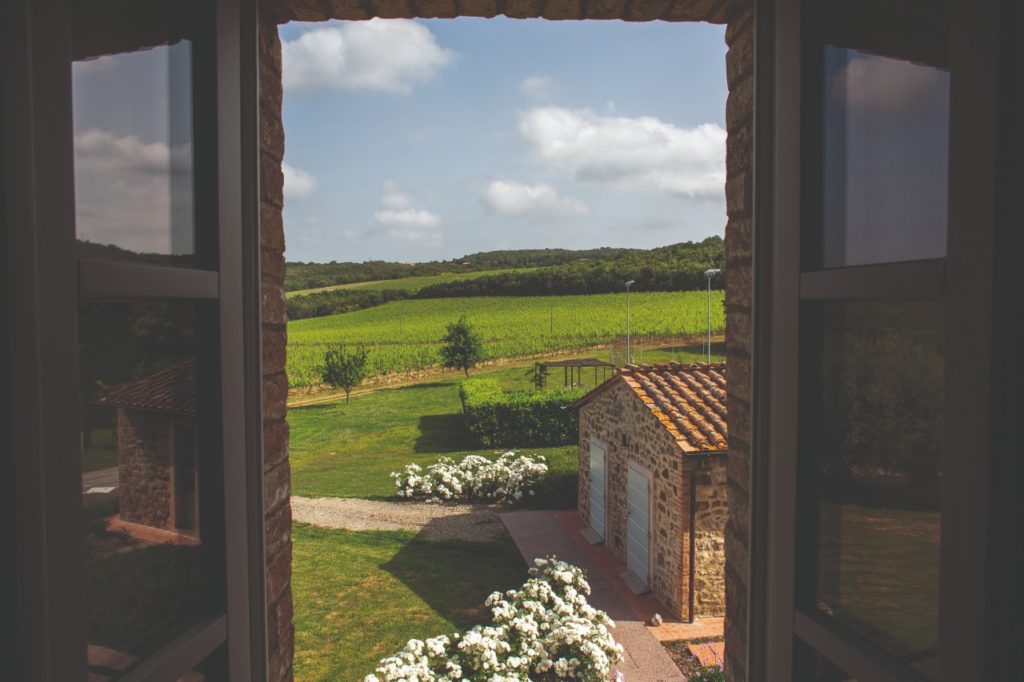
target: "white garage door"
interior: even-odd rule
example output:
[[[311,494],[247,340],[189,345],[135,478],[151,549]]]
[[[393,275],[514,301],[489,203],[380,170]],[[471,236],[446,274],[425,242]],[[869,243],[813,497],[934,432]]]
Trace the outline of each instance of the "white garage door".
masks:
[[[607,458],[605,449],[593,440],[590,444],[590,473],[589,496],[589,512],[590,526],[600,539],[605,539],[605,516],[606,464]]]
[[[647,476],[630,465],[628,472],[627,503],[627,569],[646,586],[650,584],[649,568],[650,542],[650,482]]]

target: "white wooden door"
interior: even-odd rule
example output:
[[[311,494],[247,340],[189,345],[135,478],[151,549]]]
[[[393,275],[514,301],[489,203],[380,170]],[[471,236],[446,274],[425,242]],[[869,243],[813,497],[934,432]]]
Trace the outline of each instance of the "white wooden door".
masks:
[[[650,585],[650,480],[646,475],[631,465],[628,469],[627,496],[627,567],[632,574],[646,585]]]
[[[606,502],[605,498],[606,492],[606,476],[607,456],[606,449],[595,441],[591,441],[590,448],[589,511],[590,526],[600,539],[604,539],[605,535]]]

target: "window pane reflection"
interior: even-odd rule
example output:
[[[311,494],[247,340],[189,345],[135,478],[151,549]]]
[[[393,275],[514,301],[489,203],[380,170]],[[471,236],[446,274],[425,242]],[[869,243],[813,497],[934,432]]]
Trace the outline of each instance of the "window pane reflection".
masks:
[[[89,666],[96,679],[114,679],[205,616],[201,571],[200,486],[202,460],[198,443],[198,408],[195,304],[174,302],[114,303],[82,302],[79,308],[83,402],[82,477]]]
[[[192,44],[188,39],[138,50],[76,60],[72,67],[74,122],[74,154],[77,234],[80,254],[115,258],[146,254],[182,259],[194,253],[193,133],[192,120]]]
[[[922,63],[827,45],[824,51],[824,202],[823,267],[903,261],[941,257],[946,253],[949,101],[949,71]]]
[[[937,646],[943,374],[942,304],[826,303],[820,308],[823,334],[821,415],[814,464],[817,475],[818,542],[816,604],[819,611],[841,622],[928,677],[936,672]]]

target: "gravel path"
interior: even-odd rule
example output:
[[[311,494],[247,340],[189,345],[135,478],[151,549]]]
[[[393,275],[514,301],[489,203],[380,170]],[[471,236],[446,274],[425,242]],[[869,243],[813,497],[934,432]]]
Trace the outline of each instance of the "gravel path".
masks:
[[[497,514],[498,508],[492,505],[473,505],[469,504],[384,501],[329,497],[315,498],[292,496],[291,501],[293,520],[324,527],[349,530],[418,530],[422,539],[435,540],[459,539],[477,541],[492,541],[507,533]]]

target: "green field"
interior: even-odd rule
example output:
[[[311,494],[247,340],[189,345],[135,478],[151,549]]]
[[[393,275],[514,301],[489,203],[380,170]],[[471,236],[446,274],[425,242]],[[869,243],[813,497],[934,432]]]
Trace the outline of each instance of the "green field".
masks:
[[[435,275],[429,275],[413,276],[394,279],[358,282],[292,291],[285,293],[288,298],[316,293],[341,289],[348,289],[364,291],[401,290],[416,292],[425,287],[432,285],[474,279],[484,276],[495,275],[510,272],[523,272],[533,270],[537,268],[511,268],[494,270],[458,273],[446,273]]]
[[[483,448],[466,427],[462,416],[458,388],[461,378],[453,376],[437,381],[381,390],[352,398],[351,403],[340,401],[292,409],[288,415],[291,431],[290,458],[293,492],[298,495],[394,499],[395,489],[389,474],[413,462],[426,465],[445,455],[459,459],[470,453],[490,455],[494,449]],[[542,508],[565,508],[575,506],[577,447],[524,448],[524,454],[544,454],[551,471],[528,502]],[[478,373],[497,379],[506,389],[524,389],[530,386],[525,367],[519,366]]]
[[[589,348],[607,344],[625,335],[626,299],[624,294],[541,297],[481,297],[398,301],[355,312],[289,322],[288,331],[289,343],[287,365],[290,387],[307,388],[319,385],[319,370],[327,345],[341,342],[369,347],[370,376],[421,369],[439,364],[438,343],[448,324],[464,314],[484,340],[487,359],[511,358]],[[707,327],[707,294],[703,292],[647,292],[630,294],[631,332],[638,337],[700,335]],[[724,329],[723,291],[712,292],[712,329],[718,333]]]

